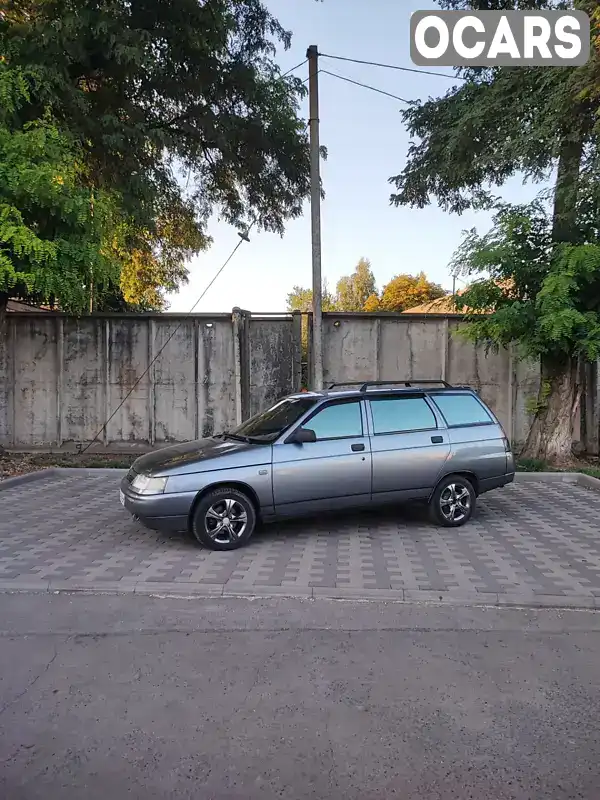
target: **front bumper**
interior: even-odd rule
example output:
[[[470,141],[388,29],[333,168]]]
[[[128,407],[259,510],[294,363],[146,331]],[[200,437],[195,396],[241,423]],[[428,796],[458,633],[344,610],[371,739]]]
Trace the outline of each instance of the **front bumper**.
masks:
[[[148,528],[164,531],[186,531],[188,527],[189,516],[195,497],[195,493],[187,493],[183,494],[171,493],[148,495],[142,495],[133,491],[126,476],[121,482],[120,489],[123,507],[131,514],[136,517]]]

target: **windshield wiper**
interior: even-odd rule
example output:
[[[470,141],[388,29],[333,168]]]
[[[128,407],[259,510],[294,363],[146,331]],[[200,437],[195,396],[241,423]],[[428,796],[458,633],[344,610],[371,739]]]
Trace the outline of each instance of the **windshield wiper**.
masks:
[[[237,441],[248,442],[250,441],[249,437],[244,436],[235,434],[225,431],[217,435],[220,438],[229,439]]]
[[[265,442],[264,440],[257,437],[245,436],[228,432],[224,432],[218,435],[226,439],[230,439],[236,441],[241,441],[246,443],[259,444],[267,444],[270,442]]]

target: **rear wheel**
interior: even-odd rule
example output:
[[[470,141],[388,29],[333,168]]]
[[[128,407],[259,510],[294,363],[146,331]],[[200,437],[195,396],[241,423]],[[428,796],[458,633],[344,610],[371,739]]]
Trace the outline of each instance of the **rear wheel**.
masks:
[[[202,498],[196,507],[191,526],[192,532],[198,542],[209,549],[223,551],[234,550],[244,545],[252,536],[256,523],[256,512],[252,503],[246,494],[237,489],[224,487],[212,491]]]
[[[470,520],[475,507],[476,496],[473,486],[467,478],[459,475],[451,475],[442,480],[432,495],[430,502],[430,511],[433,521],[440,525],[447,527],[460,527]]]

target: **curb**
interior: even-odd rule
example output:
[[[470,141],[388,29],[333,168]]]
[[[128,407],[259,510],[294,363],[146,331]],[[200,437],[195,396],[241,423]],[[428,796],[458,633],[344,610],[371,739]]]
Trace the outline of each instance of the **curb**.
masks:
[[[54,477],[58,473],[58,468],[47,468],[5,479],[0,481],[0,491],[20,485],[32,482],[46,478]]]
[[[556,483],[565,483],[577,485],[593,490],[600,491],[600,480],[584,473],[570,472],[517,472],[515,475],[515,483],[529,483],[533,482]]]
[[[124,476],[129,471],[125,469],[109,468],[92,468],[50,467],[5,479],[0,481],[0,491],[46,478],[57,477],[64,475],[111,475],[117,478]]]
[[[552,595],[528,593],[490,593],[473,591],[447,592],[426,590],[384,589],[359,589],[302,586],[293,587],[238,586],[223,584],[190,584],[170,582],[143,582],[127,579],[116,581],[94,582],[46,580],[33,579],[20,581],[12,579],[0,580],[0,594],[32,593],[78,595],[105,595],[114,596],[137,595],[156,598],[214,600],[218,597],[225,599],[246,599],[341,600],[359,602],[392,602],[408,605],[415,604],[437,606],[519,608],[542,609],[600,610],[600,598],[592,595]]]

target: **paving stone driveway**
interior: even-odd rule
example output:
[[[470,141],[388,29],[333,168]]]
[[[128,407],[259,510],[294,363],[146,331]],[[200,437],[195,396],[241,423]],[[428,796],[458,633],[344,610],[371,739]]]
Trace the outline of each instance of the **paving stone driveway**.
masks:
[[[433,527],[421,510],[389,510],[373,515],[365,513],[265,526],[245,548],[229,553],[207,552],[183,536],[171,536],[149,531],[133,521],[117,500],[119,475],[89,472],[54,476],[0,490],[0,588],[99,589],[146,592],[276,594],[370,597],[416,600],[600,606],[600,493],[573,484],[519,483],[480,498],[475,518],[459,531]]]

